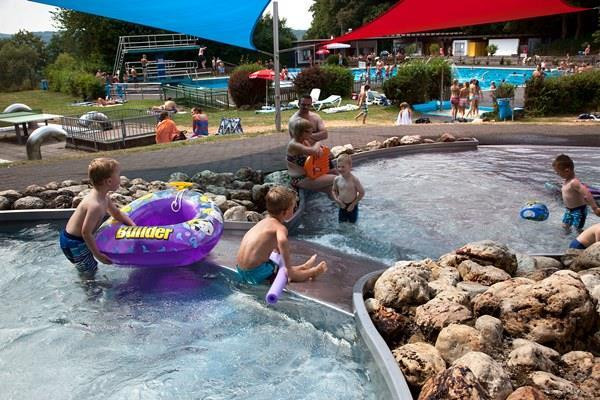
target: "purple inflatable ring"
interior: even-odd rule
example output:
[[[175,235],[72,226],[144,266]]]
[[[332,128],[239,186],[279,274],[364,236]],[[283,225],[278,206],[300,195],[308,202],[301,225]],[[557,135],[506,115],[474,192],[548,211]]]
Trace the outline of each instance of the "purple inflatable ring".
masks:
[[[121,208],[138,226],[127,226],[111,218],[102,224],[96,234],[96,242],[99,250],[110,258],[115,264],[137,266],[182,266],[191,264],[201,260],[211,251],[218,242],[223,232],[223,217],[219,208],[204,195],[195,191],[170,189],[146,195]]]

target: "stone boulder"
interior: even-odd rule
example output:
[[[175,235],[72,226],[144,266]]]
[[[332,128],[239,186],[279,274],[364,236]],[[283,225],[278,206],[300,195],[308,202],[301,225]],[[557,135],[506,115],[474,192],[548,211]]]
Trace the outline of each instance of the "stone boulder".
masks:
[[[44,201],[38,197],[31,196],[27,196],[16,200],[13,205],[14,210],[38,209],[42,209],[46,207],[46,205]]]
[[[224,218],[227,222],[228,221],[247,222],[246,214],[247,210],[244,206],[236,206],[226,210],[224,214]]]
[[[148,191],[148,185],[140,184],[133,184],[128,189],[130,193],[134,193],[138,191]]]
[[[0,196],[7,198],[11,203],[13,203],[17,200],[23,197],[23,196],[20,192],[13,190],[6,190],[4,191],[0,191]]]
[[[396,341],[396,338],[406,330],[408,321],[405,317],[395,311],[394,309],[381,306],[381,303],[376,299],[369,299],[376,303],[370,305],[371,309],[377,305],[379,306],[371,312],[371,320],[384,339],[390,342]]]
[[[464,281],[476,282],[485,286],[490,286],[496,283],[504,281],[512,277],[502,269],[491,266],[482,266],[477,263],[470,260],[464,260],[458,267],[458,271]]]
[[[47,202],[49,202],[55,199],[58,195],[58,191],[56,190],[45,190],[41,192],[35,197],[39,197],[43,200]]]
[[[291,186],[291,180],[287,170],[283,170],[285,171],[276,171],[265,176],[264,181],[264,183],[270,183],[276,185],[287,186],[287,187]]]
[[[260,185],[258,184],[253,186],[251,190],[252,194],[252,201],[257,207],[257,208],[262,210],[266,208],[265,197],[270,189],[270,188],[274,186],[273,184],[262,184]]]
[[[243,181],[247,181],[252,182],[255,184],[262,184],[264,179],[264,173],[260,170],[254,170],[248,167],[241,167],[234,175],[234,180]]]
[[[208,185],[205,190],[216,195],[222,195],[228,198],[229,200],[230,196],[230,191],[224,187],[220,186]]]
[[[76,197],[75,197],[72,199],[71,208],[77,208],[79,204],[83,201],[83,197],[78,197],[80,196]]]
[[[169,177],[168,181],[171,182],[190,182],[191,180],[190,176],[188,174],[181,172],[173,172]],[[122,178],[121,184],[125,187],[125,185]]]
[[[74,186],[80,185],[80,182],[73,180],[65,180],[60,183],[60,187],[65,188],[65,187]]]
[[[478,264],[483,266],[490,265],[500,269],[512,276],[514,275],[517,269],[517,259],[515,254],[505,245],[489,240],[483,240],[485,241],[472,242],[456,250],[456,254],[465,256]]]
[[[509,354],[506,362],[508,367],[512,369],[515,373],[522,374],[528,373],[534,371],[556,372],[558,363],[560,359],[560,354],[556,351],[550,348],[528,340],[520,339],[513,340],[513,349]]]
[[[346,145],[339,146],[335,146],[331,149],[331,153],[333,157],[333,158],[337,158],[339,155],[344,154],[353,154],[354,152],[354,147],[350,144],[344,144]]]
[[[58,182],[54,181],[52,181],[45,185],[45,188],[48,190],[57,190],[60,188],[60,184]]]
[[[415,315],[415,322],[423,334],[431,340],[435,340],[439,332],[445,327],[451,324],[460,324],[471,320],[472,314],[470,310],[463,305],[443,300],[434,299],[416,308]]]
[[[459,289],[452,286],[448,287],[448,288],[437,293],[434,298],[440,300],[457,303],[467,307],[470,308],[470,299],[469,294],[465,291]],[[431,288],[431,281],[430,286]]]
[[[252,191],[250,190],[237,190],[233,189],[229,191],[231,200],[241,200],[252,201]]]
[[[128,204],[134,200],[131,196],[125,195],[119,194],[121,193],[114,192],[109,195],[109,197],[117,207],[118,208],[120,208]]]
[[[600,312],[600,268],[591,268],[579,272],[580,279],[581,279],[590,294],[596,301],[597,307],[596,309],[599,314]]]
[[[0,210],[10,210],[12,206],[12,202],[7,198],[3,196],[0,196]]]
[[[478,295],[487,291],[489,287],[476,282],[462,281],[456,284],[456,288],[463,291],[467,293],[470,299],[472,299]]]
[[[541,371],[537,371],[530,374],[529,378],[533,386],[552,398],[563,399],[574,399],[577,397],[581,396],[581,392],[575,384],[565,379],[556,376],[550,373]]]
[[[400,138],[400,144],[403,145],[410,145],[419,144],[423,143],[423,138],[419,135],[406,135]]]
[[[479,332],[486,351],[485,352],[489,354],[493,353],[497,349],[501,349],[503,342],[503,329],[501,321],[497,318],[487,315],[478,317],[475,323],[475,327]]]
[[[462,262],[469,258],[463,255],[459,255],[454,252],[450,253],[447,253],[443,255],[435,262],[442,267],[447,267],[456,269]]]
[[[165,182],[160,181],[156,180],[149,183],[148,187],[152,192],[166,190],[168,186],[167,185]]]
[[[398,137],[394,136],[384,140],[383,144],[382,142],[382,147],[385,148],[395,147],[400,145],[400,140]]]
[[[55,197],[53,201],[53,207],[59,209],[66,209],[71,208],[72,203],[73,199],[72,197],[63,195],[58,195],[60,196]]]
[[[536,269],[554,268],[558,270],[563,269],[564,269],[564,267],[560,261],[550,257],[536,256],[531,257],[534,259]]]
[[[556,272],[560,270],[552,267],[547,267],[549,268],[545,268],[537,269],[531,272],[526,274],[524,277],[535,281],[540,281],[547,278]]]
[[[369,298],[365,300],[365,307],[368,313],[371,314],[375,313],[380,307],[382,307],[381,303],[376,299],[374,298]],[[393,309],[389,309],[392,310],[393,312]]]
[[[36,196],[41,192],[45,191],[46,189],[45,187],[33,184],[26,187],[24,191],[23,190],[23,195],[28,196]]]
[[[253,211],[248,211],[244,214],[246,215],[246,220],[249,222],[256,223],[262,220],[264,218],[263,217],[260,213]]]
[[[370,150],[376,150],[381,148],[384,147],[382,143],[379,141],[377,139],[366,144],[367,149]]]
[[[64,187],[59,189],[58,190],[58,194],[61,195],[69,195],[72,197],[76,196],[83,191],[88,189],[90,187],[87,185],[75,185],[73,186]]]
[[[422,385],[429,379],[442,372],[446,369],[446,364],[436,348],[429,344],[421,342],[404,345],[393,350],[392,352],[408,383],[414,387],[418,387]]]
[[[132,186],[135,185],[140,185],[147,186],[148,182],[141,178],[135,178],[131,180],[130,183]]]
[[[235,180],[231,183],[230,187],[233,189],[238,190],[251,190],[255,183],[251,181],[246,181]]]
[[[438,139],[439,142],[454,142],[456,141],[456,137],[450,133],[443,133]]]
[[[560,362],[563,372],[564,370],[564,377],[570,381],[575,382],[582,382],[591,376],[596,363],[600,367],[600,358],[598,358],[596,362],[593,353],[582,351],[573,351],[562,355]],[[596,392],[600,395],[600,391]],[[600,382],[598,382],[599,386]]]
[[[421,390],[418,400],[464,399],[473,400],[491,400],[490,396],[469,368],[461,366],[453,366],[440,373],[426,381]]]
[[[598,317],[595,309],[596,304],[575,272],[566,270],[562,270],[539,282],[535,282],[524,278],[516,278],[493,285],[490,289],[473,300],[474,310],[477,316],[486,314],[498,317],[503,322],[505,331],[517,338],[525,338],[542,344],[546,344],[561,352],[572,350],[577,340],[584,340],[596,330]]]
[[[451,324],[441,330],[436,340],[435,347],[440,353],[443,358],[448,364],[452,364],[457,359],[470,352],[474,352],[481,351],[483,348],[480,332],[470,326],[458,324]]]
[[[522,386],[510,394],[505,400],[549,400],[547,396],[543,394],[540,390],[531,386]]]
[[[569,267],[571,269],[574,271],[580,271],[600,267],[600,242],[598,242],[593,244],[581,252],[578,256]]]
[[[473,351],[466,354],[453,362],[452,366],[466,367],[474,374],[478,381],[485,389],[492,399],[497,400],[504,400],[513,391],[510,377],[498,362],[497,362],[488,355],[481,352]]]
[[[429,300],[431,295],[428,283],[431,274],[430,270],[421,263],[416,261],[400,261],[393,266],[387,269],[377,280],[374,286],[374,297],[380,301],[385,307],[400,308],[403,306],[423,304]]]

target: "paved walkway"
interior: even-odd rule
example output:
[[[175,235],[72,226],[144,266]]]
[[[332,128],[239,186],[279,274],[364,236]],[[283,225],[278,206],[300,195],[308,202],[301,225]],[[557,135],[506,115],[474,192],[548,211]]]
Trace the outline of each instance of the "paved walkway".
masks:
[[[143,151],[113,156],[122,163],[123,174],[131,178],[141,177],[147,180],[166,180],[172,172],[179,171],[192,175],[197,172],[207,169],[219,172],[234,172],[240,168],[246,166],[267,171],[273,171],[285,168],[284,152],[288,139],[287,133],[280,133],[247,138],[241,138],[203,143],[193,143],[183,146],[166,146],[163,150]],[[546,124],[540,125],[512,123],[474,124],[450,124],[437,123],[432,124],[397,127],[393,126],[362,126],[330,129],[329,138],[326,142],[329,146],[351,143],[357,147],[374,140],[384,141],[387,137],[411,134],[419,134],[425,137],[437,137],[446,131],[457,136],[477,137],[482,144],[574,145],[587,146],[600,146],[600,124]],[[81,159],[59,160],[50,160],[4,168],[0,168],[0,190],[12,189],[21,190],[31,184],[43,185],[49,182],[70,179],[80,180],[86,177],[89,161],[95,157],[95,153],[89,153]]]

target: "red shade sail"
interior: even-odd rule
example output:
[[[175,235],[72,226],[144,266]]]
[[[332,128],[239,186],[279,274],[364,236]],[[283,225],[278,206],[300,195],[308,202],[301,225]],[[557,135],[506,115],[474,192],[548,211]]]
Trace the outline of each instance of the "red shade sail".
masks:
[[[573,7],[560,0],[462,0],[458,2],[431,0],[402,0],[376,19],[346,34],[327,42],[347,41],[407,33],[411,33],[499,22],[584,11],[586,8]]]

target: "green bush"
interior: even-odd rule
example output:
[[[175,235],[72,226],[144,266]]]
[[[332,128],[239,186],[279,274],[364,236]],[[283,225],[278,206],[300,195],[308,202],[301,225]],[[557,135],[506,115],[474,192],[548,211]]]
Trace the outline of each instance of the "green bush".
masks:
[[[439,44],[435,43],[431,43],[429,47],[429,54],[432,56],[438,56],[439,54],[440,47]]]
[[[50,90],[72,95],[72,96],[81,98],[85,100],[93,100],[104,95],[104,82],[94,76],[93,72],[87,69],[68,54],[64,53],[59,55],[54,63],[49,65],[46,69],[46,75],[48,78]]]
[[[598,111],[600,108],[600,71],[589,71],[579,74],[553,78],[533,78],[526,82],[525,97],[525,108],[530,115],[539,116],[550,116],[564,114],[576,114],[587,112]]]
[[[299,96],[310,93],[313,88],[321,88],[321,98],[325,98],[331,95],[339,95],[343,97],[351,95],[352,90],[353,80],[354,78],[352,72],[348,69],[341,66],[329,66],[319,67],[317,66],[302,70],[298,75],[294,81],[297,92]]]
[[[494,96],[496,99],[501,98],[513,98],[515,93],[515,86],[511,84],[505,82],[503,83],[502,83],[498,86],[497,87],[494,92]]]
[[[265,80],[261,79],[250,79],[248,75],[264,68],[258,64],[244,64],[237,67],[230,76],[228,85],[231,96],[237,107],[248,106],[254,106],[264,101],[266,94]]]
[[[384,92],[387,98],[394,102],[398,103],[404,101],[410,104],[417,104],[426,102],[433,99],[439,99],[442,73],[444,76],[444,92],[448,89],[451,83],[451,72],[450,67],[446,61],[442,59],[435,59],[427,63],[418,60],[403,64],[398,69],[397,75],[385,81],[383,87]]]
[[[19,46],[10,41],[0,46],[0,90],[7,91],[13,91],[33,89],[37,84],[39,77],[34,67],[39,58],[34,49],[28,46],[23,45]]]
[[[328,65],[339,65],[339,56],[336,54],[330,54],[327,58],[325,62]],[[348,66],[348,62],[346,58],[347,57],[342,57],[342,65],[344,66]]]

